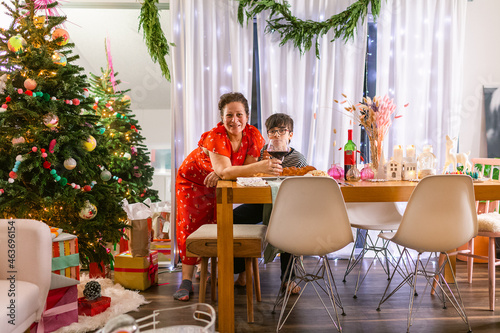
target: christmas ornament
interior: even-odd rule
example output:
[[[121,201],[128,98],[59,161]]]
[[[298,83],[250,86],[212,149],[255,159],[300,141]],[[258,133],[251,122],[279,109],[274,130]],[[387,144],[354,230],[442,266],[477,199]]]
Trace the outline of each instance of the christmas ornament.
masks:
[[[34,90],[37,86],[37,84],[35,80],[31,79],[26,79],[24,82],[24,87],[29,90]]]
[[[69,170],[73,170],[77,165],[77,164],[76,160],[72,158],[69,158],[65,160],[63,164],[66,169]]]
[[[96,281],[90,281],[88,282],[87,282],[84,288],[83,294],[86,299],[89,300],[93,300],[98,298],[101,297],[101,285]]]
[[[79,216],[83,219],[89,220],[94,218],[97,214],[97,207],[93,204],[86,200],[86,201],[83,208],[81,210],[79,214]]]
[[[52,59],[54,63],[59,65],[66,66],[67,62],[66,56],[64,54],[57,52],[56,52],[52,55]]]
[[[18,55],[24,53],[25,49],[26,51],[27,43],[26,41],[21,35],[17,35],[12,37],[8,40],[8,49]]]
[[[52,113],[48,113],[43,118],[43,124],[49,128],[57,127],[59,120],[58,116]]]
[[[12,144],[15,145],[25,143],[25,141],[24,137],[16,137],[18,138],[13,138],[12,140]]]
[[[88,98],[89,96],[89,90],[86,88],[83,89],[83,94],[85,98]]]
[[[107,170],[103,170],[100,175],[100,177],[103,181],[107,182],[108,181],[112,178],[112,176],[111,172]]]
[[[36,16],[33,18],[33,22],[36,28],[39,29],[43,28],[43,27],[45,23],[46,17],[44,16]]]
[[[131,159],[131,157],[130,153],[125,153],[124,152],[123,157],[129,160]]]
[[[142,172],[140,171],[135,171],[134,174],[135,177],[140,178],[142,176]]]
[[[52,34],[52,39],[55,40],[61,37],[63,38],[57,42],[57,45],[62,46],[67,44],[69,40],[69,34],[66,30],[59,28],[58,27]]]
[[[126,95],[125,94],[121,100],[122,102],[127,103],[125,102],[130,102],[131,100],[130,96]]]
[[[56,139],[53,139],[49,144],[49,151],[50,153],[54,153],[54,149],[56,145],[57,142]]]
[[[84,149],[90,152],[91,151],[93,151],[96,147],[97,143],[95,138],[94,137],[90,135],[87,140],[83,143]]]

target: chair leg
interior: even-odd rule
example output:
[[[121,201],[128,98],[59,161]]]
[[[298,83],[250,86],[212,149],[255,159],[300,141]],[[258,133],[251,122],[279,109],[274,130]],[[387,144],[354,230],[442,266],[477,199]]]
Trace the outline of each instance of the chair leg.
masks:
[[[431,295],[434,295],[436,291],[437,284],[439,283],[439,275],[436,275],[433,280],[431,291]],[[446,257],[444,254],[440,254],[438,262],[438,267],[440,267],[442,266],[444,262]]]
[[[202,257],[201,260],[200,284],[199,293],[199,300],[200,304],[205,302],[206,290],[207,281],[208,261],[209,257]]]
[[[255,290],[256,298],[257,302],[261,302],[261,292],[260,279],[260,275],[258,265],[258,258],[252,258],[253,274],[253,278]]]
[[[214,303],[216,301],[217,297],[216,287],[217,281],[217,257],[211,257],[211,299]]]
[[[245,259],[246,281],[246,285],[247,307],[247,321],[250,323],[254,322],[253,301],[253,291],[252,270],[252,258],[247,257]]]
[[[471,284],[472,282],[473,268],[474,260],[475,259],[471,256],[474,255],[474,238],[472,238],[468,243],[468,249],[470,252],[470,257],[468,254],[467,259],[467,265],[468,279],[468,283]]]
[[[488,258],[488,269],[489,291],[489,302],[490,310],[493,311],[495,310],[495,289],[496,285],[495,278],[495,266],[496,258],[495,237],[489,237]]]

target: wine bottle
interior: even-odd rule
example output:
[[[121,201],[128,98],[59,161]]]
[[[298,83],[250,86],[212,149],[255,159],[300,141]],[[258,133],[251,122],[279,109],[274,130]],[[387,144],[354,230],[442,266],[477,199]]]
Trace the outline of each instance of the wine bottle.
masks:
[[[348,173],[348,172],[351,168],[356,167],[357,155],[357,149],[356,145],[352,140],[352,129],[348,129],[348,140],[344,147],[344,178]]]

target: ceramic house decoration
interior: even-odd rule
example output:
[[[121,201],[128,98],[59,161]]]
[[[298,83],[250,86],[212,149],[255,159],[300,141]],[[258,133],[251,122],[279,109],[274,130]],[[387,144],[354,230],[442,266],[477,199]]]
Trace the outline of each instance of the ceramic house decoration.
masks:
[[[395,160],[391,158],[391,160],[387,163],[386,168],[386,176],[387,180],[401,180],[401,178],[402,164]]]

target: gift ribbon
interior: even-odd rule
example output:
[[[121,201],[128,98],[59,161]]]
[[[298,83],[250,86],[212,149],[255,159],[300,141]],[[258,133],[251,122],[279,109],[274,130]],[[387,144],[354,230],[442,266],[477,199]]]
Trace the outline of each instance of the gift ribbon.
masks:
[[[67,256],[52,258],[52,271],[55,271],[64,269],[70,267],[79,266],[79,255],[77,252],[76,254],[72,254]]]
[[[78,305],[76,301],[71,303],[62,305],[54,307],[54,308],[44,310],[44,311],[40,320],[38,323],[37,329],[37,333],[44,333],[44,318],[53,316],[71,311],[76,310],[78,309]]]
[[[151,254],[150,255],[150,265],[148,268],[148,277],[151,284],[154,285],[156,282],[156,278],[158,270],[158,264],[153,264],[153,262]]]

